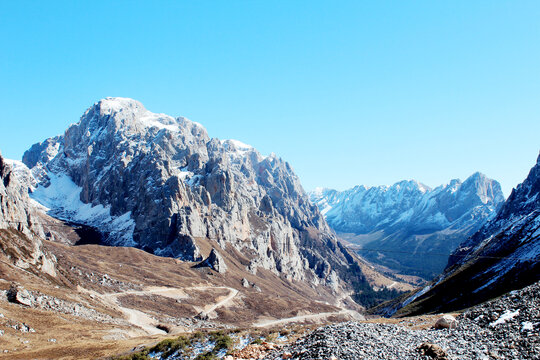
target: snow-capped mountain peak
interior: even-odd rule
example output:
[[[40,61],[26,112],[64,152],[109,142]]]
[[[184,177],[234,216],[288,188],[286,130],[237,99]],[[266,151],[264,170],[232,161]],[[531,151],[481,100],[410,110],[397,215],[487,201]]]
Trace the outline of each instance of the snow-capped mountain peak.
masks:
[[[431,260],[427,265],[418,263],[418,253],[450,253],[468,236],[478,229],[486,221],[493,217],[504,199],[499,183],[480,173],[475,173],[462,182],[458,179],[451,180],[448,184],[439,186],[433,189],[415,180],[404,180],[389,186],[366,187],[361,185],[341,192],[329,189],[322,189],[310,194],[311,200],[318,205],[331,227],[339,233],[347,234],[348,240],[355,242],[356,238],[361,239],[361,246],[382,250],[362,254],[375,261],[380,260],[386,266],[398,266],[399,270],[430,277],[441,271],[446,264],[446,258],[438,256],[437,260]],[[351,240],[351,234],[357,236]]]
[[[333,272],[346,274],[346,265],[353,259],[339,244],[317,209],[309,201],[290,165],[274,155],[264,157],[253,147],[236,140],[211,139],[202,125],[183,118],[149,112],[140,102],[126,98],[107,98],[96,103],[85,112],[79,122],[69,127],[64,135],[35,145],[25,153],[23,160],[37,178],[39,185],[31,196],[49,208],[52,215],[97,227],[103,232],[108,244],[136,246],[159,255],[195,260],[201,257],[201,245],[210,242],[224,251],[232,247],[246,256],[242,261],[252,273],[259,267],[283,274],[290,279],[309,280],[314,284],[329,282],[335,284]]]
[[[517,186],[492,219],[484,224],[481,228],[457,247],[450,258],[444,273],[438,278],[434,284],[427,287],[412,298],[414,305],[403,310],[408,313],[450,311],[467,307],[498,296],[507,292],[540,281],[540,155],[524,182]],[[495,194],[495,199],[501,198],[496,187],[490,187],[484,176],[476,173],[470,182],[475,184],[476,194],[481,200],[490,199],[491,194]]]

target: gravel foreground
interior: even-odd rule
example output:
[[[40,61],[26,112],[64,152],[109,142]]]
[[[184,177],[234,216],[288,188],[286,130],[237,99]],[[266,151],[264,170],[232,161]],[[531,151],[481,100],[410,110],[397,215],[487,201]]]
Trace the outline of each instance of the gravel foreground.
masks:
[[[518,291],[513,291],[498,299],[474,307],[466,311],[457,318],[458,322],[456,328],[437,330],[433,329],[423,330],[412,330],[398,325],[349,322],[322,327],[278,351],[268,354],[264,359],[338,359],[342,360],[365,359],[521,359],[540,359],[540,282]],[[423,355],[418,348],[424,343],[435,344],[445,352],[437,355]]]

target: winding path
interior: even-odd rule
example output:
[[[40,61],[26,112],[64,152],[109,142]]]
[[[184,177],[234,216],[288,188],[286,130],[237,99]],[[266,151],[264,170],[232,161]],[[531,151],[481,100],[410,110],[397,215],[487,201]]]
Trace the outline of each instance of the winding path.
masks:
[[[207,306],[204,310],[205,313],[208,314],[214,311],[218,308],[227,304],[239,293],[239,291],[233,288],[225,287],[212,287],[214,288],[218,288],[227,289],[231,292],[225,298],[213,305]]]
[[[335,312],[330,312],[313,314],[303,315],[287,318],[271,320],[264,320],[257,323],[253,324],[254,327],[264,327],[293,322],[308,320],[320,320],[327,317],[334,316],[344,315],[348,315],[355,319],[360,320],[364,320],[365,318],[354,310],[343,309]]]
[[[320,320],[324,318],[332,316],[347,315],[356,320],[365,320],[365,317],[359,313],[353,310],[343,308],[343,301],[353,293],[344,293],[337,301],[337,306],[341,308],[340,311],[320,313],[303,315],[296,316],[288,318],[263,320],[257,323],[255,323],[251,326],[258,327],[264,327],[293,322],[308,320]]]
[[[208,305],[204,308],[203,313],[208,314],[214,311],[218,308],[226,305],[236,297],[239,292],[237,289],[221,286],[209,286],[199,286],[183,288],[157,287],[149,287],[142,290],[136,290],[113,293],[108,293],[102,294],[82,288],[80,290],[91,294],[95,297],[99,297],[106,303],[122,312],[126,317],[129,323],[142,329],[146,333],[150,335],[162,334],[166,334],[165,331],[156,327],[157,320],[144,312],[127,307],[121,305],[118,299],[120,296],[133,295],[141,295],[156,294],[175,299],[185,299],[189,297],[185,291],[194,290],[224,289],[229,290],[229,294],[223,299],[214,304]]]

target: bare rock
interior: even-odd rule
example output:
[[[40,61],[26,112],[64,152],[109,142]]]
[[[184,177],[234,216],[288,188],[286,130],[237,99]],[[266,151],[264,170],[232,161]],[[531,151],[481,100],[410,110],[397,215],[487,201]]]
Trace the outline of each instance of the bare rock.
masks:
[[[209,319],[209,315],[203,311],[204,312],[201,312],[194,317],[195,319],[205,321]]]
[[[220,273],[226,273],[227,269],[227,267],[223,258],[215,249],[212,249],[207,259],[204,260],[202,264],[211,268],[216,271]]]
[[[444,350],[439,346],[435,344],[427,343],[423,343],[418,347],[418,351],[424,356],[428,356],[433,359],[440,360],[449,360],[448,356]]]
[[[0,155],[0,229],[9,229],[9,233],[2,231],[0,238],[0,251],[6,254],[10,261],[18,267],[26,269],[31,267],[52,276],[56,276],[55,267],[55,258],[43,248],[42,240],[45,236],[44,230],[39,221],[37,212],[31,203],[28,193],[29,189],[21,174],[29,172],[25,165],[19,162],[6,160]]]
[[[7,294],[7,298],[10,302],[19,304],[27,306],[32,306],[33,297],[27,290],[20,286],[16,285],[12,285],[8,291]]]
[[[451,315],[443,315],[442,317],[438,319],[434,326],[435,329],[443,329],[454,328],[457,326],[457,322],[456,318]]]
[[[243,278],[242,281],[242,286],[245,288],[249,288],[250,286],[250,285],[249,281],[245,278]]]

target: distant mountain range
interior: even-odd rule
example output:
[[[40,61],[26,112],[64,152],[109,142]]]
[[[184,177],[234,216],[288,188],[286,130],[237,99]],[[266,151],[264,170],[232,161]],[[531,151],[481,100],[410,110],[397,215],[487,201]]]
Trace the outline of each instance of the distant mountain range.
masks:
[[[526,180],[514,189],[495,217],[464,242],[454,251],[444,272],[434,282],[401,303],[400,307],[406,306],[398,313],[403,315],[456,310],[471,306],[513,290],[532,284],[540,280],[540,155],[536,164],[531,170]]]
[[[365,187],[360,185],[342,192],[329,189],[318,189],[310,194],[311,200],[316,203],[332,228],[342,237],[353,245],[362,256],[372,261],[406,274],[417,275],[429,279],[441,272],[447,264],[448,256],[462,242],[475,232],[487,221],[493,217],[504,201],[504,197],[499,183],[480,173],[475,173],[463,182],[457,179],[433,189],[416,181],[402,181],[390,186]]]

